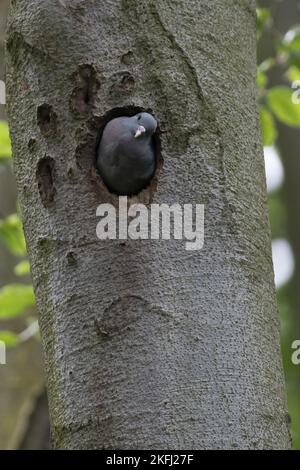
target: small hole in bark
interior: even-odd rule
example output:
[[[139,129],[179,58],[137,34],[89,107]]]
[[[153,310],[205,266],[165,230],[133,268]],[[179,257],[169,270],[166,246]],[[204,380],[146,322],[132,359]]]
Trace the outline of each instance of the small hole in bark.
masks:
[[[128,51],[128,52],[122,55],[121,58],[121,63],[125,64],[126,65],[130,65],[128,64],[132,63],[133,59],[134,55],[133,57],[133,53],[132,51]]]
[[[30,138],[30,140],[28,142],[28,148],[31,153],[33,153],[36,149],[37,143],[35,138]]]
[[[41,159],[40,159],[37,165],[36,176],[38,184],[38,188],[42,203],[45,207],[49,207],[53,203],[56,192],[54,184],[54,179],[55,161],[50,157],[47,156]]]
[[[131,93],[134,88],[135,84],[135,82],[134,78],[129,72],[125,71],[126,72],[119,72],[111,77],[112,82],[113,82],[110,88],[109,94],[115,96],[126,95]]]
[[[42,135],[47,136],[51,134],[51,133],[55,133],[57,128],[57,116],[55,112],[53,110],[52,106],[51,106],[47,104],[42,104],[44,105],[40,105],[37,109],[37,123],[39,127],[42,134]]]
[[[67,169],[67,175],[69,179],[70,182],[73,183],[76,181],[76,175],[77,177],[76,170],[76,169],[72,167],[69,167],[68,171]]]
[[[77,259],[76,255],[73,251],[69,251],[66,256],[67,262],[70,266],[75,266],[77,263]]]
[[[97,92],[100,87],[100,83],[97,77],[96,71],[92,65],[86,64],[79,66],[77,71],[73,74],[72,79],[75,83],[75,87],[72,93],[71,98],[70,106],[72,111],[80,114],[88,112],[92,109]]]
[[[291,414],[287,413],[285,415],[287,425],[290,426],[292,424],[292,420],[290,415]]]

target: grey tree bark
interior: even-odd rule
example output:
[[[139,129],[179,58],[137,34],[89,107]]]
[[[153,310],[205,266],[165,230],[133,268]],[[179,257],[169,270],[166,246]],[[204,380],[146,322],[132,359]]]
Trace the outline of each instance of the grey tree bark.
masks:
[[[257,115],[256,70],[255,2],[242,0],[141,1],[21,0],[12,5],[7,41],[9,113],[19,194],[39,311],[47,377],[54,448],[171,449],[290,448],[290,441],[281,361],[267,210],[264,168]],[[140,109],[152,109],[159,121],[162,162],[154,184],[134,200],[158,203],[205,204],[205,245],[201,251],[187,252],[182,241],[128,240],[99,241],[96,237],[96,207],[103,202],[117,203],[116,198],[107,192],[93,169],[99,131],[108,118]]]
[[[44,449],[47,443],[47,424],[49,430],[49,422],[47,423],[47,402],[37,399],[44,387],[43,373],[40,346],[35,340],[31,340],[14,349],[7,350],[7,367],[0,367],[0,446],[0,450],[17,449],[22,443],[22,448]],[[3,218],[15,212],[16,208],[16,195],[15,180],[10,161],[0,160],[0,218]],[[11,282],[20,282],[13,272],[13,269],[18,260],[0,242],[0,288]],[[0,0],[0,80],[5,81],[4,59],[6,20],[9,0]],[[0,330],[9,330],[20,331],[25,328],[26,321],[24,317],[0,323]],[[0,119],[6,119],[5,105],[0,103]]]

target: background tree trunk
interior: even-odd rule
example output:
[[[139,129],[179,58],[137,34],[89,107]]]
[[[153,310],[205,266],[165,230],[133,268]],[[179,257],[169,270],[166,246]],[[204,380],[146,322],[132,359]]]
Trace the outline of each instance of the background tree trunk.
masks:
[[[289,348],[294,341],[300,338],[300,320],[299,316],[300,308],[300,292],[299,288],[300,282],[300,194],[299,178],[297,177],[300,173],[300,160],[299,156],[300,140],[300,134],[299,129],[292,128],[277,122],[279,132],[277,144],[281,154],[284,166],[285,178],[283,192],[287,218],[287,227],[289,239],[291,243],[294,255],[295,267],[293,278],[287,288],[287,298],[289,299],[292,314],[289,323],[289,330],[286,341]],[[292,364],[289,356],[289,366],[286,372],[286,376],[288,380],[289,394],[289,405],[293,411],[293,418],[292,422],[293,428],[294,445],[300,448],[300,404],[299,400],[300,384],[300,378],[299,367]],[[274,21],[278,30],[283,34],[291,27],[300,22],[300,4],[299,0],[291,0],[287,6],[287,1],[277,6],[273,4],[274,12]],[[281,70],[275,68],[273,73],[270,77],[273,83],[282,85],[283,79]]]
[[[293,442],[295,448],[300,448],[300,409],[299,405],[300,387],[300,376],[298,367],[291,362],[291,344],[300,337],[300,319],[299,315],[300,307],[300,221],[299,217],[300,209],[300,188],[299,183],[300,161],[299,157],[300,139],[300,130],[277,122],[278,130],[278,138],[276,142],[279,149],[284,167],[284,183],[281,197],[285,205],[284,216],[287,220],[279,225],[286,231],[279,236],[288,236],[293,250],[295,268],[292,280],[279,291],[279,305],[282,301],[283,321],[282,348],[285,361],[285,372],[288,391],[288,401],[292,416]],[[278,36],[283,35],[292,27],[300,21],[300,0],[273,1],[269,0],[259,2],[263,6],[271,8],[274,25],[263,38],[259,44],[258,50],[259,62],[276,54],[275,46],[278,41]],[[284,77],[285,67],[279,64],[269,71],[269,87],[279,85],[291,86]]]
[[[290,442],[281,362],[267,211],[264,168],[257,115],[255,1],[140,1],[126,0],[113,2],[29,0],[14,3],[11,12],[7,43],[9,108],[17,181],[39,310],[46,368],[54,448],[180,449],[221,448],[290,448]],[[117,203],[103,188],[91,168],[94,164],[97,134],[107,112],[111,116],[135,109],[128,106],[152,109],[159,121],[164,162],[153,197],[155,203],[205,203],[206,209],[204,250],[188,253],[183,241],[99,241],[96,237],[96,206],[103,202]],[[144,201],[148,195],[146,191],[138,198]]]

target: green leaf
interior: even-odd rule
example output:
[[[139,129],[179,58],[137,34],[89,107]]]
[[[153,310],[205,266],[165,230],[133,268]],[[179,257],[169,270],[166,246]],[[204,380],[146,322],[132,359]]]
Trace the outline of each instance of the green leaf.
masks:
[[[276,60],[273,58],[266,58],[258,67],[259,71],[263,72],[267,72],[268,71],[275,65],[276,65]]]
[[[293,95],[295,91],[283,86],[278,86],[270,89],[267,96],[268,105],[277,118],[279,120],[285,124],[296,127],[300,127],[300,105],[293,103]]]
[[[260,64],[259,65],[257,69],[257,83],[259,87],[259,88],[264,89],[266,86],[268,82],[267,72],[276,64],[276,62],[274,58],[267,58]]]
[[[265,89],[266,86],[268,81],[267,77],[265,73],[258,69],[257,72],[257,84],[260,89]]]
[[[35,298],[32,286],[23,284],[13,284],[3,287],[0,291],[0,320],[9,319],[17,316],[23,313],[26,308],[31,306],[35,304]]]
[[[291,83],[296,81],[300,80],[300,68],[299,68],[295,66],[292,66],[287,70],[286,75],[288,79]]]
[[[17,214],[12,214],[5,219],[0,221],[0,240],[2,240],[8,249],[16,256],[24,256],[26,253],[26,244],[24,236],[22,224],[20,219]]]
[[[283,61],[290,63],[288,64],[297,68],[300,68],[300,23],[289,30],[284,37],[283,41],[279,45],[277,48],[279,55],[282,55],[281,63],[285,62]]]
[[[299,52],[300,50],[300,25],[298,24],[294,26],[285,34],[283,41],[283,45],[285,49],[286,50],[290,52]]]
[[[294,67],[300,68],[300,51],[297,53],[295,52],[290,54],[289,60],[289,64],[292,66],[296,66]]]
[[[14,271],[15,275],[19,276],[23,276],[29,274],[30,272],[30,265],[28,261],[27,260],[23,260],[15,266]]]
[[[9,130],[7,122],[5,121],[0,120],[0,160],[4,158],[10,158],[12,153],[11,150],[11,145],[9,133]]]
[[[1,331],[0,329],[0,341],[4,342],[5,346],[8,347],[13,347],[20,343],[20,339],[18,335],[10,331]]]
[[[260,112],[260,118],[261,130],[263,141],[263,145],[266,146],[272,146],[277,137],[277,131],[275,122],[273,117],[266,107],[262,106],[261,105]]]
[[[287,217],[285,205],[280,195],[280,190],[277,191],[269,195],[268,200],[269,214],[271,222],[272,234],[272,238],[284,238],[288,236],[287,231]]]
[[[256,9],[257,23],[257,36],[260,37],[263,32],[266,28],[272,24],[272,16],[270,10],[266,8],[258,8]]]

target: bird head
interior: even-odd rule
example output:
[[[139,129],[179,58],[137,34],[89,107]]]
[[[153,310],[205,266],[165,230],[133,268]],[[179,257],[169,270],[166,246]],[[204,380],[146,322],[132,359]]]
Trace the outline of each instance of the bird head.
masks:
[[[149,136],[153,135],[156,130],[157,126],[157,123],[155,119],[151,114],[145,112],[141,112],[130,118],[133,120],[134,128],[134,138],[141,138],[145,136],[149,137]]]

